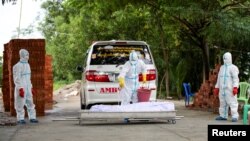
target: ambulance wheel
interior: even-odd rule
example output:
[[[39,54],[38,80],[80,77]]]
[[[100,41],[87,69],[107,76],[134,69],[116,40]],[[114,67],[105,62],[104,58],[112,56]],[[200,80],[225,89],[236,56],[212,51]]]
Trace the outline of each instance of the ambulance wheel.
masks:
[[[86,109],[90,109],[94,104],[88,104],[90,105],[86,105]]]
[[[82,103],[82,96],[80,94],[80,105],[82,110],[86,109],[86,105]]]
[[[83,104],[81,104],[81,108],[82,110],[86,109],[86,106]]]

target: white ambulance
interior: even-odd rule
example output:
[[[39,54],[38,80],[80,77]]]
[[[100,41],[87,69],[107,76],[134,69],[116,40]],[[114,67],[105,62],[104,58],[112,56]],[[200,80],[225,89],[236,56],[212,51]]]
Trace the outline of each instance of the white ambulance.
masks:
[[[78,66],[77,69],[82,72],[82,81],[80,91],[81,105],[81,109],[89,109],[92,105],[97,104],[119,104],[121,100],[121,97],[119,93],[119,86],[117,78],[125,62],[129,60],[129,53],[133,50],[135,50],[143,61],[144,61],[147,67],[147,83],[143,86],[151,89],[151,94],[150,101],[156,101],[157,93],[157,81],[158,77],[157,75],[157,71],[151,51],[149,46],[146,42],[142,41],[113,40],[108,41],[97,41],[92,44],[88,50],[86,56],[85,64],[82,66]],[[142,82],[142,74],[139,74],[139,81]]]

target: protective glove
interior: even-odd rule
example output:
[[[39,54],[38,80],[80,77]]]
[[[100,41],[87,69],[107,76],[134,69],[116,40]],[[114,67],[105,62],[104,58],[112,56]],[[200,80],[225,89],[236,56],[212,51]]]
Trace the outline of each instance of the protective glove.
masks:
[[[144,84],[145,84],[147,80],[146,75],[147,74],[142,74],[142,79]]]
[[[35,89],[32,88],[32,95],[34,96],[36,93]]]
[[[213,92],[214,94],[214,95],[218,96],[219,92],[219,88],[214,88]]]
[[[119,77],[118,79],[120,88],[123,88],[125,84],[124,79],[123,77]]]
[[[233,89],[233,94],[234,96],[238,94],[238,89],[239,88],[235,87]]]
[[[19,96],[23,98],[24,96],[24,90],[25,89],[21,88],[19,90]]]

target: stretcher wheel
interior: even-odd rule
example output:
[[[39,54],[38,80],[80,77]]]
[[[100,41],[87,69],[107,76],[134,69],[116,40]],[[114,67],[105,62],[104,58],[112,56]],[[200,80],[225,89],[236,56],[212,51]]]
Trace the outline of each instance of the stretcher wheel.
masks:
[[[176,124],[176,120],[172,120],[172,124]]]
[[[124,123],[129,123],[129,121],[130,123],[129,118],[124,118]]]

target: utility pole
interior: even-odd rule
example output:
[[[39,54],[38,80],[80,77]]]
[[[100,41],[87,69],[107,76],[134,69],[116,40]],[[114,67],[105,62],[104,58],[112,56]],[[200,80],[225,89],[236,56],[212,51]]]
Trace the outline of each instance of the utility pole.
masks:
[[[18,37],[19,39],[20,32],[21,28],[20,30],[21,23],[22,11],[22,0],[21,0],[20,11],[19,22],[18,33]]]

